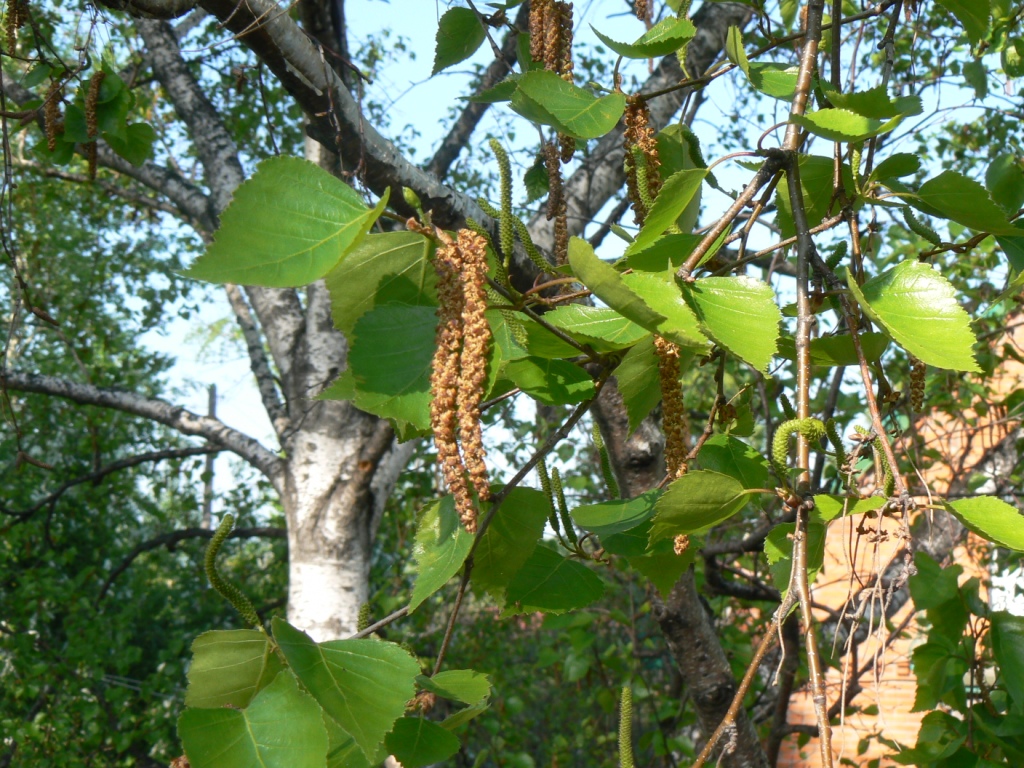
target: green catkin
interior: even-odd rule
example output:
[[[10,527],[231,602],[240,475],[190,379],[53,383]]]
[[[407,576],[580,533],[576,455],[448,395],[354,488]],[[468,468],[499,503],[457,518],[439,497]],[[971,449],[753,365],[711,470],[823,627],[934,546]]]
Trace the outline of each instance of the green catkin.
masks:
[[[368,628],[371,624],[372,616],[370,602],[365,602],[360,607],[357,623],[357,632],[362,632]]]
[[[693,0],[681,0],[678,7],[677,16],[680,18],[684,18],[688,17],[689,11],[692,1]]]
[[[526,329],[522,323],[518,320],[514,311],[507,309],[501,309],[499,311],[514,341],[521,347],[526,348],[528,344],[528,335]]]
[[[207,577],[212,587],[233,606],[247,623],[257,629],[263,630],[262,624],[254,607],[247,597],[236,587],[223,578],[217,570],[216,565],[216,557],[221,547],[233,528],[234,522],[234,516],[226,513],[206,550],[204,558],[204,566]]]
[[[609,493],[612,498],[619,498],[620,494],[618,484],[614,476],[611,465],[610,458],[602,438],[599,427],[595,420],[592,431],[595,445],[598,449],[602,473]]]
[[[894,493],[895,489],[895,480],[892,468],[889,463],[885,452],[883,442],[881,436],[877,436],[871,445],[878,456],[883,472],[883,478],[882,487],[884,492],[887,497],[891,497]]]
[[[831,443],[835,452],[835,457],[837,466],[840,470],[846,462],[847,457],[835,419],[829,418],[825,423],[826,434],[830,443]]]
[[[787,420],[792,420],[796,418],[796,413],[791,402],[786,394],[782,393],[779,399],[783,412],[785,415]]]
[[[902,209],[905,222],[910,230],[935,246],[940,246],[942,241],[938,233],[922,221],[918,219],[909,206]]]
[[[635,768],[632,747],[632,695],[630,686],[623,686],[620,699],[620,718],[618,738],[618,744],[620,760],[620,768]]]
[[[650,194],[650,186],[646,158],[642,151],[638,147],[634,147],[630,149],[633,157],[633,163],[636,170],[637,191],[646,214],[653,206],[654,200]]]
[[[826,260],[826,265],[830,270],[834,271],[846,256],[848,251],[848,242],[844,240],[840,242]]]
[[[530,260],[543,272],[549,272],[552,267],[544,258],[536,247],[525,224],[517,217],[513,217],[513,224],[517,234]]]
[[[855,191],[859,195],[861,194],[860,173],[862,154],[862,147],[859,145],[850,145],[850,167]]]
[[[471,217],[466,217],[466,228],[479,235],[485,239],[487,246],[491,251],[496,253],[492,239],[489,233],[481,224]],[[511,284],[508,276],[507,263],[503,263],[500,258],[495,258],[494,263],[495,281],[507,289],[512,290]]]
[[[512,206],[512,182],[510,161],[507,152],[496,139],[490,139],[489,144],[497,162],[499,171],[501,210],[498,218],[499,222],[500,242],[501,250],[506,259],[511,258],[514,245],[514,230]]]
[[[577,544],[578,540],[573,523],[570,517],[565,497],[560,474],[557,468],[552,468],[551,473],[551,480],[555,498],[558,504],[559,515],[561,519],[563,528],[566,536],[573,545]]]
[[[554,494],[550,477],[544,459],[540,458],[536,468],[542,491],[548,499],[550,508],[549,513],[549,524],[557,536],[560,532],[560,526],[557,511],[558,509]]]
[[[791,435],[798,433],[813,444],[826,436],[826,425],[818,419],[812,417],[804,419],[791,419],[784,422],[776,430],[772,445],[772,466],[779,480],[785,484],[788,480],[788,468],[789,439]]]

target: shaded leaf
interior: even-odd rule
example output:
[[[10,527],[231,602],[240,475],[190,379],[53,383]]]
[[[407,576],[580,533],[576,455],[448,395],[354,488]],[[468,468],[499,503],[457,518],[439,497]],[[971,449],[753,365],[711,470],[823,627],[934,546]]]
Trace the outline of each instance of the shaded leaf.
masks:
[[[626,250],[627,257],[637,253],[652,245],[666,230],[675,225],[679,217],[699,193],[704,179],[707,175],[707,170],[703,168],[692,168],[678,171],[666,179],[645,220],[643,226],[634,241]]]
[[[988,32],[991,18],[991,9],[989,0],[937,0],[937,2],[951,12],[963,25],[969,39],[974,44],[985,38]]]
[[[933,213],[926,206],[936,210],[943,216],[972,229],[998,235],[1019,235],[1019,231],[1006,218],[1004,211],[992,201],[984,187],[977,182],[954,171],[947,171],[925,182],[915,196],[908,196],[908,201],[926,213]],[[923,202],[925,206],[917,206],[917,200]]]
[[[447,759],[459,751],[461,745],[459,739],[440,725],[422,717],[403,717],[396,722],[394,730],[386,736],[386,744],[388,749],[404,768],[419,768]]]
[[[460,569],[472,546],[473,536],[461,525],[452,496],[448,495],[426,506],[421,514],[415,538],[413,553],[416,563],[415,570],[416,576],[409,606],[410,612],[414,611],[424,600],[446,584]]]
[[[491,693],[491,685],[487,675],[471,670],[446,670],[438,673],[430,677],[420,676],[417,680],[421,687],[445,698],[471,705],[477,705],[487,700]]]
[[[603,34],[591,25],[596,36],[613,51],[626,58],[643,59],[660,57],[676,51],[686,42],[695,36],[696,31],[689,19],[669,16],[654,26],[631,44],[617,42]]]
[[[511,106],[514,111],[534,122],[554,127],[560,132],[581,140],[601,137],[610,132],[618,122],[625,110],[625,96],[620,93],[614,93],[598,98],[588,91],[565,81],[556,73],[545,70],[533,70],[522,75],[511,98]]]
[[[524,359],[512,361],[505,366],[504,373],[513,383],[539,402],[551,405],[579,403],[594,395],[595,387],[592,377],[584,370],[575,364],[562,360],[550,360],[530,357]]]
[[[618,499],[595,504],[578,506],[570,512],[574,520],[583,529],[603,537],[622,532],[635,528],[653,517],[655,513],[655,503],[661,494],[660,490],[651,490],[632,499],[624,500]]]
[[[273,682],[257,694],[247,708],[186,709],[178,721],[178,733],[191,766],[205,768],[323,768],[328,748],[328,736],[321,717],[321,710],[312,697],[302,692],[290,672],[282,671]]]
[[[257,630],[216,630],[203,633],[192,643],[192,659],[187,675],[189,681],[185,696],[185,703],[187,707],[215,708],[228,706],[241,709],[247,706],[259,690],[275,679],[282,666],[265,634]]]
[[[514,609],[515,613],[538,611],[557,613],[584,607],[600,598],[604,592],[604,583],[596,574],[580,562],[564,557],[545,546],[538,546],[508,585],[506,596],[506,613]]]
[[[701,470],[690,472],[672,482],[656,504],[656,513],[651,532],[651,542],[681,534],[701,534],[740,511],[750,498],[736,479],[714,471]]]
[[[649,334],[647,330],[624,317],[613,309],[575,304],[561,306],[545,314],[544,318],[549,324],[564,330],[574,337],[590,345],[599,352],[628,348]]]
[[[769,470],[767,460],[755,449],[734,437],[726,435],[714,435],[705,442],[698,454],[697,459],[702,469],[715,471],[729,476],[735,479],[746,489],[767,488]]]
[[[474,556],[474,564],[472,584],[495,596],[500,596],[506,587],[534,550],[546,524],[550,507],[548,497],[539,490],[521,487],[512,490],[499,509],[483,536]]]
[[[660,383],[659,360],[655,351],[653,337],[649,336],[630,348],[615,370],[615,377],[629,420],[629,432],[632,433],[661,400],[662,396]]]

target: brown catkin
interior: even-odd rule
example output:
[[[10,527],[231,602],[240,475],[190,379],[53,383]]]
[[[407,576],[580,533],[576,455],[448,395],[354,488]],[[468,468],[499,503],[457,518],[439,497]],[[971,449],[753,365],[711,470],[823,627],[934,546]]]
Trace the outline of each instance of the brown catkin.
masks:
[[[481,501],[490,498],[480,422],[480,406],[487,380],[487,355],[491,339],[490,329],[486,317],[486,239],[468,229],[462,229],[454,241],[442,232],[442,245],[437,250],[435,265],[438,273],[439,319],[431,377],[431,424],[441,470],[453,498],[461,521],[471,534],[477,530],[477,510],[470,489],[471,483]]]
[[[12,54],[16,51],[18,34],[27,17],[27,5],[26,0],[7,0],[5,17],[6,49],[8,54]]]
[[[554,219],[554,246],[555,264],[560,265],[566,263],[568,243],[567,214],[567,207],[564,195],[560,165],[559,151],[554,143],[549,142],[544,145],[544,154],[549,180],[549,188],[546,219]]]
[[[911,409],[916,413],[923,411],[925,396],[925,386],[926,364],[914,357],[911,357],[910,398]]]
[[[656,136],[649,123],[650,117],[649,110],[644,100],[636,95],[628,99],[624,117],[625,129],[624,133],[625,161],[628,195],[632,203],[635,222],[642,225],[648,213],[647,201],[655,198],[660,190],[661,182],[659,170],[660,166]],[[645,172],[642,180],[638,169],[638,153],[642,158]],[[640,189],[640,183],[646,183],[646,189]]]
[[[44,104],[44,116],[47,145],[50,152],[56,151],[58,135],[61,133],[60,106],[63,94],[63,83],[59,78],[50,82]]]
[[[539,62],[545,60],[545,43],[546,39],[545,28],[548,8],[552,5],[552,0],[532,0],[530,8],[529,24],[530,46],[530,54],[533,61]]]
[[[635,14],[638,19],[645,22],[649,20],[650,10],[648,0],[635,0]]]
[[[84,107],[88,139],[95,139],[98,135],[98,119],[96,110],[101,87],[106,75],[104,71],[100,70],[94,74],[90,81],[88,90],[85,98]]]
[[[663,407],[663,430],[666,439],[665,450],[665,457],[667,473],[670,479],[675,479],[686,473],[686,459],[689,449],[689,426],[680,382],[679,347],[674,343],[659,336],[655,336],[655,348],[659,363],[659,374]]]
[[[558,36],[558,52],[555,69],[556,73],[569,83],[573,83],[573,72],[574,68],[572,55],[573,35],[573,6],[571,2],[558,2],[554,4],[557,14]]]
[[[93,141],[88,143],[84,147],[85,155],[87,160],[88,176],[90,180],[96,180],[98,162],[97,157],[97,143]]]
[[[690,544],[689,536],[686,534],[679,534],[674,539],[674,551],[677,556],[680,556],[686,553],[689,548]]]
[[[432,363],[431,382],[432,399],[430,412],[431,426],[438,455],[438,463],[446,483],[454,498],[457,511],[462,519],[473,506],[457,445],[457,403],[459,379],[459,361],[463,338],[462,318],[464,299],[461,287],[461,258],[455,244],[449,241],[437,249],[435,263],[438,276],[439,320],[435,338],[436,347]]]
[[[460,361],[459,385],[457,398],[459,431],[463,460],[471,482],[479,498],[484,501],[490,498],[480,420],[480,403],[483,397],[487,380],[487,355],[491,340],[491,332],[486,316],[486,239],[466,229],[459,231],[457,245],[463,257],[462,287],[464,296],[462,317],[464,338]],[[472,520],[463,520],[468,530],[475,531],[476,521],[474,515]]]

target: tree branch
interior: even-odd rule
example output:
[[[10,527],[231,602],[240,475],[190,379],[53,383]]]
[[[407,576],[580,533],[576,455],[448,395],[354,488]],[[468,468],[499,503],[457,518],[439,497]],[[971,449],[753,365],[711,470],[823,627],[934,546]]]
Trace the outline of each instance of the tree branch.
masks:
[[[183,434],[200,436],[219,444],[238,455],[265,475],[281,493],[283,486],[284,461],[256,440],[214,418],[197,414],[159,399],[144,397],[135,393],[83,384],[49,376],[0,370],[0,386],[9,390],[35,393],[67,399],[80,404],[108,408],[143,417],[170,427]]]
[[[98,0],[101,4],[113,10],[125,12],[137,18],[167,20],[176,19],[190,12],[196,6],[196,0]]]
[[[137,557],[146,552],[166,546],[171,551],[179,541],[197,538],[211,539],[217,531],[203,528],[189,528],[160,535],[137,545],[131,551],[110,574],[105,581],[96,600],[97,604],[103,600],[116,579],[126,570]],[[287,539],[287,533],[285,528],[272,527],[259,527],[255,528],[239,528],[234,530],[228,535],[228,539],[258,537]]]

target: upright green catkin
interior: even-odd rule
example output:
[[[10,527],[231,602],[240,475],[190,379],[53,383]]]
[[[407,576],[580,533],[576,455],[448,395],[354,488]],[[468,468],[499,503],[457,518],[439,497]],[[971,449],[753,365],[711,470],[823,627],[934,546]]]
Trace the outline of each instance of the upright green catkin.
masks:
[[[842,466],[846,463],[847,456],[837,426],[835,419],[831,418],[825,422],[826,434],[834,449],[837,467],[841,470]]]
[[[792,420],[796,418],[796,413],[789,398],[785,393],[781,393],[779,397],[779,401],[787,420]]]
[[[547,272],[551,270],[551,265],[541,254],[534,243],[526,225],[517,217],[513,217],[513,224],[517,234],[524,247],[529,258],[542,272]]]
[[[859,195],[861,194],[860,171],[862,159],[862,145],[850,144],[850,163],[851,173],[855,191]]]
[[[612,498],[620,498],[620,491],[612,469],[609,455],[601,435],[599,426],[595,420],[593,427],[593,437],[595,445],[599,453],[600,463],[602,472],[608,491]]]
[[[635,768],[632,747],[632,695],[630,686],[623,686],[621,691],[620,704],[620,717],[618,739],[618,744],[620,760],[620,768]]]
[[[895,489],[895,478],[884,449],[883,441],[881,436],[876,436],[872,444],[873,449],[878,457],[883,472],[882,485],[883,491],[887,497],[891,497],[894,493]]]
[[[844,240],[837,245],[826,261],[826,266],[831,270],[835,270],[846,256],[848,251],[848,242]]]
[[[512,182],[510,161],[507,152],[496,139],[490,139],[489,145],[496,159],[499,170],[500,194],[499,230],[501,251],[506,260],[511,258],[514,245],[514,230],[512,206]]]
[[[551,473],[551,480],[555,498],[558,503],[559,514],[565,534],[569,541],[574,545],[578,543],[578,538],[576,534],[574,525],[570,517],[564,493],[560,474],[557,468],[552,468]]]
[[[362,632],[368,628],[371,624],[372,616],[370,602],[364,602],[360,607],[357,622],[357,632]]]
[[[204,558],[204,568],[208,579],[212,587],[233,606],[249,625],[263,631],[263,626],[255,609],[251,602],[238,588],[231,584],[218,573],[216,565],[216,557],[221,547],[233,528],[234,522],[234,516],[226,513],[206,550]]]

